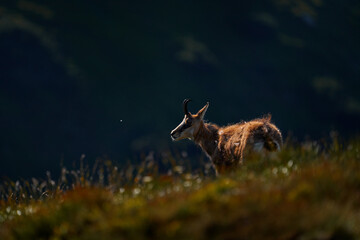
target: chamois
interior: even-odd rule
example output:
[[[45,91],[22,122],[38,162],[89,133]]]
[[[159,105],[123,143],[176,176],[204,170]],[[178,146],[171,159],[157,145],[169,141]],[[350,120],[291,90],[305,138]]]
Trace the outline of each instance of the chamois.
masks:
[[[188,110],[187,105],[190,99],[185,99],[183,103],[183,108],[185,115],[183,120],[175,129],[171,131],[171,138],[175,141],[188,138],[198,144],[210,159],[215,167],[217,175],[233,170],[243,163],[245,154],[252,151],[258,152],[265,151],[279,151],[283,143],[281,133],[277,127],[270,122],[271,116],[252,120],[248,122],[242,122],[224,127],[220,127],[215,124],[209,123],[204,123],[204,116],[209,106],[209,102],[195,114],[191,114]]]

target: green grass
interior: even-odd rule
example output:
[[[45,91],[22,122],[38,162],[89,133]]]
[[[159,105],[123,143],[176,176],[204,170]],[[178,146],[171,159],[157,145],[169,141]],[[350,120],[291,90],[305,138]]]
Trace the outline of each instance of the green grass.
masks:
[[[313,142],[295,145],[288,144],[280,153],[266,156],[253,156],[247,160],[244,166],[234,173],[216,178],[202,172],[182,172],[182,167],[174,165],[169,167],[172,171],[165,175],[158,173],[157,164],[145,163],[136,168],[130,167],[119,170],[108,161],[91,169],[81,166],[77,172],[64,169],[59,181],[53,181],[50,176],[44,181],[37,180],[17,182],[6,181],[1,184],[0,191],[2,199],[0,203],[0,239],[237,239],[360,239],[360,141],[353,141],[342,146],[335,141],[329,146],[324,148]]]

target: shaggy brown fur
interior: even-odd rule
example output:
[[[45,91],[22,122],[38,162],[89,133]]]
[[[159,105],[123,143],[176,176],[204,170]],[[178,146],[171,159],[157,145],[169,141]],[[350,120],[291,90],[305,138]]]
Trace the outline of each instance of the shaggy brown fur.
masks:
[[[185,113],[185,117],[178,127],[171,132],[171,135],[174,140],[178,140],[188,138],[192,140],[199,145],[211,160],[215,167],[217,173],[220,174],[233,169],[242,164],[245,154],[252,151],[278,151],[282,146],[282,137],[278,128],[270,122],[271,118],[270,115],[266,117],[223,127],[220,127],[214,124],[204,123],[203,118],[209,105],[208,104],[196,113],[198,114],[193,115],[189,113]]]
[[[282,145],[282,137],[280,131],[271,123],[269,118],[261,118],[263,119],[258,119],[221,128],[213,124],[202,123],[194,137],[194,141],[203,149],[212,161],[218,173],[222,173],[229,170],[232,170],[243,162],[244,157],[244,153],[251,151],[259,151],[263,150],[268,151],[274,151],[279,150]]]

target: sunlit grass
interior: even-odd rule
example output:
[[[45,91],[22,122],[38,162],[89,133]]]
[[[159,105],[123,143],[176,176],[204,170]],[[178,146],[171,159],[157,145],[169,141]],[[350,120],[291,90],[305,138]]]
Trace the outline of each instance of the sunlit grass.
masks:
[[[34,179],[29,181],[3,182],[0,188],[1,197],[0,208],[0,239],[360,239],[360,142],[355,140],[342,145],[335,140],[329,145],[308,142],[301,144],[287,144],[281,153],[251,156],[238,171],[217,178],[206,169],[195,171],[178,164],[175,158],[170,159],[166,174],[160,173],[158,166],[152,159],[147,159],[139,166],[130,166],[119,169],[109,161],[100,162],[91,168],[81,165],[78,170],[68,170],[63,168],[61,176],[56,182],[48,173],[48,179],[42,181]]]

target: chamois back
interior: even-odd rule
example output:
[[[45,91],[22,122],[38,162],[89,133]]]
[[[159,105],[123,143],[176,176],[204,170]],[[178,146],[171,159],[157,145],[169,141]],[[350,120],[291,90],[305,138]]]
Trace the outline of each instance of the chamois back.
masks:
[[[235,169],[237,166],[242,164],[244,159],[248,153],[254,151],[258,152],[265,151],[278,151],[282,146],[282,137],[280,132],[275,125],[271,123],[271,116],[268,117],[255,119],[248,122],[243,122],[223,127],[218,128],[217,132],[217,136],[213,136],[216,142],[215,151],[209,151],[205,149],[211,149],[212,144],[209,140],[209,135],[205,138],[197,137],[203,140],[197,143],[207,152],[213,153],[208,155],[214,164],[218,173],[222,173],[226,171]],[[212,129],[212,124],[204,124],[204,129]]]

